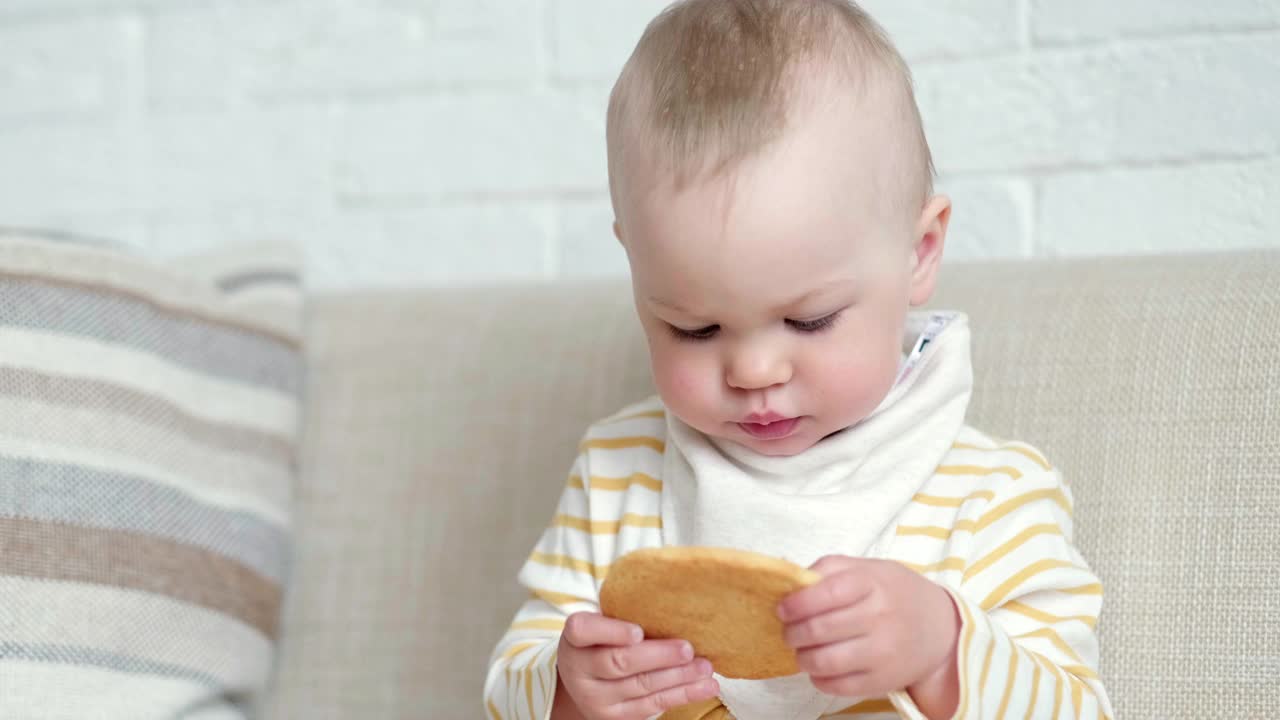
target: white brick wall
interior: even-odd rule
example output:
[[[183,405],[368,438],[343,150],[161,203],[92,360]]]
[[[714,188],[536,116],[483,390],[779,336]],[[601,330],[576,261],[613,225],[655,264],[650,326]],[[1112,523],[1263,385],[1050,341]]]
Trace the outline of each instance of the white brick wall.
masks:
[[[0,0],[0,225],[51,227],[113,237],[167,255],[213,243],[264,237],[297,237],[306,245],[314,284],[324,287],[467,283],[625,272],[625,259],[611,237],[603,142],[603,111],[609,85],[648,20],[666,0]],[[971,258],[1184,251],[1280,245],[1280,0],[866,0],[865,6],[887,26],[916,70],[920,100],[946,190],[956,201],[950,257]]]

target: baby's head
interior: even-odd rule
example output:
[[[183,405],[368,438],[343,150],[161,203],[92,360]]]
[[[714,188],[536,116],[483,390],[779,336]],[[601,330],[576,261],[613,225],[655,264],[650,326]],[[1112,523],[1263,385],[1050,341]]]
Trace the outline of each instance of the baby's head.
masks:
[[[613,90],[608,115],[609,170],[617,233],[630,260],[637,310],[648,338],[655,382],[668,409],[697,430],[772,455],[794,455],[868,416],[888,394],[898,370],[906,312],[932,294],[950,212],[949,201],[932,195],[933,169],[906,65],[879,27],[857,7],[843,0],[685,0],[669,8],[649,26]]]

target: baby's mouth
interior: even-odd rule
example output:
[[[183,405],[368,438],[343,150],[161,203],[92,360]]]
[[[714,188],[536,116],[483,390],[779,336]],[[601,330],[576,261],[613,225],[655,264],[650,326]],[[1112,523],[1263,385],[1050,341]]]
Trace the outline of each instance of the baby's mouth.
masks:
[[[799,422],[800,418],[785,418],[774,415],[774,419],[766,421],[738,422],[739,427],[745,432],[755,438],[765,440],[775,440],[784,438],[792,434]]]

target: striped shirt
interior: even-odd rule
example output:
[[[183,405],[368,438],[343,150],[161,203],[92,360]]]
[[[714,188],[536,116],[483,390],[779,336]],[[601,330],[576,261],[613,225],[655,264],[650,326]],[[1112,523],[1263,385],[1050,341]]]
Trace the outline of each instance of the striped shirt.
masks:
[[[902,563],[949,590],[963,618],[957,653],[961,691],[956,718],[1110,718],[1110,705],[1097,672],[1098,648],[1095,629],[1102,602],[1102,586],[1072,543],[1072,494],[1056,471],[1034,447],[994,439],[965,426],[938,467],[896,519],[885,558]],[[668,439],[663,405],[654,397],[591,426],[584,437],[555,514],[517,578],[531,593],[491,656],[484,698],[488,716],[496,720],[541,720],[548,717],[556,686],[556,649],[566,619],[572,612],[599,611],[598,593],[612,561],[636,549],[663,546],[661,512],[663,455]],[[827,717],[924,718],[905,692],[859,702]]]

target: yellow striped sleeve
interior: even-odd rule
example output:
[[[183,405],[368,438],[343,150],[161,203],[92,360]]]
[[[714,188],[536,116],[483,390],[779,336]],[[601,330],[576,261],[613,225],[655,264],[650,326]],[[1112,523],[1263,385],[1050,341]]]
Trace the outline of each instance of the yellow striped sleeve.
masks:
[[[1097,671],[1097,641],[1094,631],[1100,599],[1101,586],[1071,544],[1062,523],[1070,523],[1071,501],[1056,473],[1043,473],[1019,483],[1011,482],[990,502],[992,509],[983,511],[969,545],[972,562],[962,575],[962,585],[975,600],[966,600],[981,619],[978,625],[986,636],[1010,645],[1008,664],[992,682],[1004,691],[993,717],[1022,717],[1031,715],[1047,684],[1053,686],[1053,713],[1058,716],[1104,718],[1110,712],[1108,699]],[[1012,624],[1005,628],[998,617]],[[1040,605],[1054,608],[1052,614]]]
[[[954,531],[952,528],[937,526],[912,526],[900,525],[896,530],[896,534],[903,537],[916,536],[931,537],[942,540],[948,540],[952,535]]]
[[[603,580],[607,574],[609,565],[597,565],[587,561],[567,555],[547,553],[536,551],[530,554],[530,561],[551,567],[565,568],[590,575],[597,580]]]
[[[534,596],[523,605],[506,633],[497,645],[491,658],[485,693],[485,706],[491,718],[495,712],[506,720],[542,720],[554,699],[555,651],[568,614],[556,610],[540,597]]]
[[[509,660],[515,657],[524,651],[542,644],[541,641],[533,641],[531,642],[526,642],[514,645],[503,652],[502,657],[503,660]]]
[[[534,675],[532,667],[526,667],[523,672],[523,684],[524,686],[527,711],[529,717],[536,717],[537,709],[535,705],[534,692]]]
[[[1055,523],[1043,523],[1029,527],[979,559],[965,570],[964,579],[968,580],[1024,546],[1031,538],[1044,534],[1050,534],[1063,535],[1062,531],[1059,525]]]
[[[1084,687],[1082,682],[1077,677],[1071,676],[1070,681],[1072,693],[1072,706],[1075,714],[1078,718],[1084,714],[1084,706],[1083,699]]]
[[[658,494],[662,489],[659,454],[665,450],[663,415],[653,404],[634,406],[606,421],[610,428],[587,430],[553,516],[516,578],[531,593],[492,652],[485,686],[484,711],[488,717],[504,720],[545,720],[554,699],[556,651],[568,617],[575,611],[599,611],[598,589],[619,553],[661,542]]]
[[[660,516],[627,513],[618,521],[594,521],[584,518],[561,514],[556,516],[551,523],[553,527],[563,527],[595,534],[606,534],[615,535],[619,533],[622,527],[651,528],[658,529],[662,527]]]
[[[511,720],[543,720],[554,699],[554,684],[550,681],[554,676],[555,652],[548,652],[558,643],[558,635],[538,639],[509,643],[509,634],[500,642],[491,662],[485,690],[485,706],[489,716]]]
[[[936,562],[927,564],[919,564],[907,562],[902,563],[917,573],[924,574],[935,573],[939,572],[964,570],[966,561],[964,557],[952,556]]]
[[[1040,679],[1041,675],[1041,667],[1039,663],[1032,662],[1033,675],[1027,708],[1024,720],[1032,720],[1035,711],[1038,704]]]
[[[595,449],[604,450],[616,450],[636,448],[646,448],[654,450],[659,453],[665,452],[665,442],[660,438],[649,436],[626,436],[626,437],[592,438],[583,441],[579,447],[580,451]]]
[[[666,414],[663,409],[640,411],[625,413],[605,419],[597,425],[609,425],[633,420],[646,419],[654,419],[665,420]]]
[[[992,664],[995,648],[995,642],[988,642],[986,652],[982,662],[978,686],[980,694],[983,689],[988,688],[988,679]]]
[[[629,490],[633,486],[639,486],[654,492],[662,492],[662,481],[643,473],[634,473],[626,477],[617,478],[600,476],[593,476],[589,478],[590,489],[594,491],[612,491],[616,492]],[[582,490],[587,488],[582,477],[578,475],[573,475],[569,477],[568,487]]]
[[[1015,497],[987,511],[977,519],[966,519],[956,522],[952,527],[932,526],[899,526],[896,532],[900,536],[926,536],[944,540],[950,539],[952,535],[958,532],[976,533],[984,529],[1029,504],[1048,499],[1070,512],[1072,504],[1060,488],[1047,488],[1024,493]]]
[[[1097,620],[1096,616],[1087,615],[1065,616],[1054,615],[1017,600],[1012,600],[1001,606],[1001,610],[1017,613],[1035,621],[1050,625],[1055,625],[1068,622],[1080,622],[1092,629],[1096,628]]]
[[[1052,703],[1053,715],[1053,720],[1057,720],[1061,717],[1063,692],[1062,673],[1054,664],[1041,656],[1032,654],[1032,660],[1045,669],[1052,684],[1054,691],[1054,695]]]
[[[557,632],[562,631],[565,625],[565,618],[561,617],[551,617],[549,618],[531,619],[513,623],[510,627],[511,630],[548,630]]]
[[[1071,658],[1075,663],[1080,664],[1085,662],[1074,649],[1070,647],[1052,627],[1045,627],[1037,630],[1017,635],[1014,639],[1023,640],[1041,638],[1048,640],[1055,648],[1065,656]],[[1091,669],[1080,667],[1080,671],[1089,676],[1097,676]]]
[[[1020,479],[1023,475],[1022,471],[1015,467],[1007,466],[990,467],[978,465],[941,465],[934,471],[938,475],[951,476],[984,477],[989,475],[1000,474],[1006,475],[1015,480]]]
[[[923,539],[899,545],[910,568],[921,571],[961,571],[942,578],[959,585],[950,589],[963,618],[956,651],[961,687],[957,717],[969,720],[1064,717],[1100,720],[1111,716],[1110,702],[1097,671],[1098,645],[1095,631],[1103,588],[1071,542],[1072,497],[1056,471],[1041,471],[1021,453],[1007,451],[1002,457],[1023,459],[996,465],[1021,472],[970,473],[970,486],[952,491],[946,475],[928,483],[905,514],[897,535]],[[922,718],[908,697],[891,696],[904,718]]]
[[[960,686],[956,718],[974,720],[1001,720],[1007,718],[1045,718],[1044,699],[1051,685],[1053,698],[1050,708],[1053,716],[1102,720],[1109,717],[1109,702],[1095,671],[1086,665],[1057,662],[1053,657],[1064,658],[1079,654],[1063,640],[1045,631],[1012,638],[990,616],[960,594],[952,592],[963,620],[956,651]],[[910,697],[904,693],[891,694],[905,718],[923,718]],[[1033,637],[1048,641],[1052,657],[1023,647],[1022,642]]]
[[[1018,443],[997,443],[985,446],[969,443],[958,443],[953,443],[952,448],[958,450],[980,451],[990,453],[995,453],[1001,451],[1010,451],[1021,455],[1030,460],[1045,471],[1052,469],[1050,464],[1039,452]]]
[[[930,495],[919,493],[913,497],[911,501],[921,504],[935,507],[958,508],[973,500],[980,499],[993,500],[994,492],[990,490],[979,490],[964,496],[954,497]]]
[[[538,588],[534,588],[531,592],[533,597],[541,600],[553,606],[562,606],[580,603],[594,603],[595,601],[588,598],[584,598],[577,595],[552,591]]]
[[[997,712],[997,718],[1005,718],[1016,686],[1019,663],[1018,653],[1014,652],[1009,652],[1009,661],[1004,681],[1004,691]]]
[[[985,513],[981,517],[973,526],[973,531],[980,531],[1029,504],[1045,500],[1051,500],[1069,514],[1072,510],[1070,502],[1061,488],[1053,487],[1024,493],[1016,496]]]
[[[1098,673],[1090,667],[1079,665],[1063,665],[1063,670],[1068,673],[1073,677],[1091,680],[1095,680],[1099,678]]]
[[[1015,589],[1032,578],[1057,569],[1072,568],[1077,567],[1072,561],[1049,559],[1043,559],[1030,564],[1023,568],[1018,572],[1004,581],[989,593],[981,603],[981,607],[988,611],[1002,604]]]

